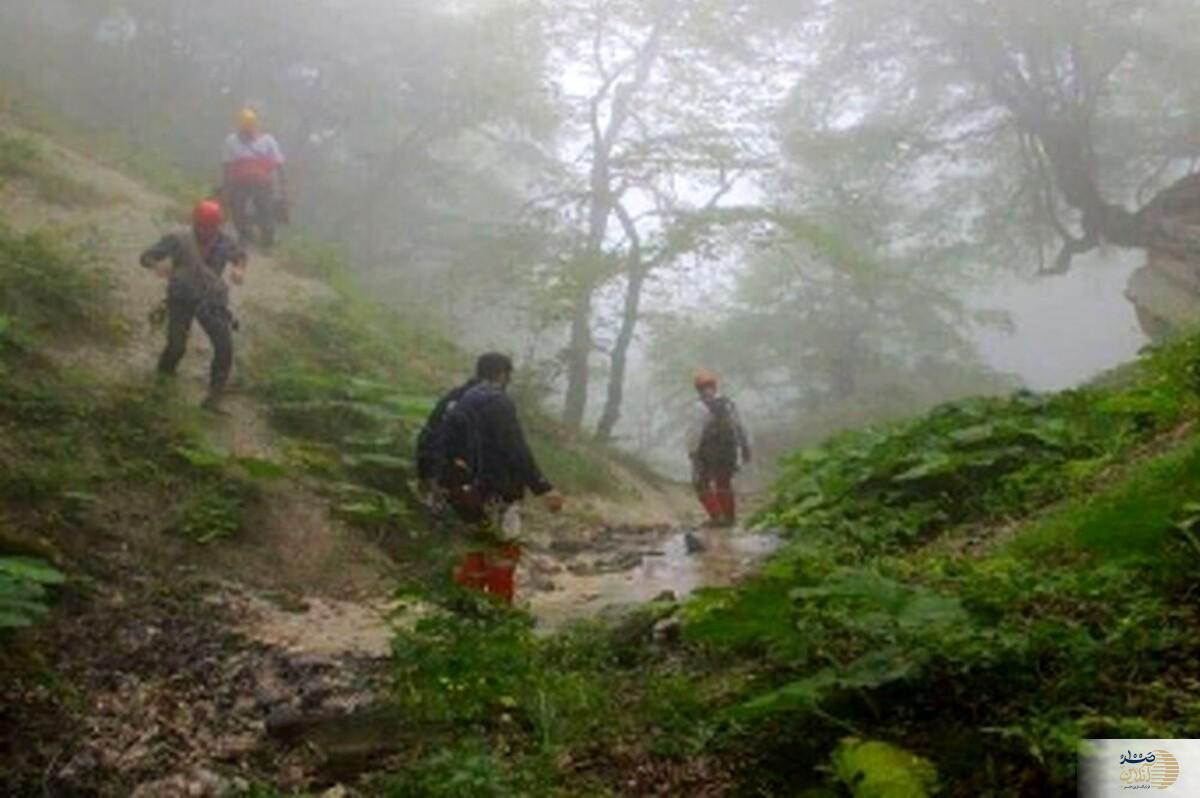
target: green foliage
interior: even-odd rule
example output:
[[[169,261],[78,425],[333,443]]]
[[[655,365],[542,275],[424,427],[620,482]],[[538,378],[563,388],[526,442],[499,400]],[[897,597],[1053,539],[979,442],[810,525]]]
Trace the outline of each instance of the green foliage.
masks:
[[[642,670],[642,657],[628,658],[613,631],[598,625],[582,625],[550,637],[536,636],[528,615],[495,605],[472,592],[452,591],[438,608],[398,634],[393,644],[393,698],[402,714],[431,731],[431,753],[388,782],[395,795],[459,795],[458,789],[477,789],[488,795],[607,794],[593,787],[587,775],[560,773],[561,762],[624,734],[639,734],[665,756],[694,754],[702,748],[713,726],[705,721],[704,693],[698,693],[685,676]],[[648,722],[655,726],[648,734],[643,724]]]
[[[48,611],[47,602],[49,597],[47,587],[64,583],[66,579],[64,574],[44,561],[33,558],[0,556],[0,630],[29,626],[44,616]]]
[[[249,485],[236,480],[226,479],[199,488],[179,507],[174,518],[167,527],[167,531],[187,538],[197,543],[203,544],[234,536],[242,529],[245,509],[252,495]]]
[[[246,513],[257,499],[260,482],[284,477],[290,473],[287,468],[276,463],[258,458],[235,456],[212,448],[196,440],[189,440],[172,448],[176,462],[183,466],[187,493],[176,509],[166,531],[202,544],[234,536],[243,529]]]
[[[506,767],[501,758],[479,743],[466,743],[440,750],[398,775],[388,778],[380,786],[380,795],[390,798],[499,798],[528,793],[520,790],[518,778]]]
[[[498,728],[527,729],[533,738],[548,748],[577,738],[589,727],[604,699],[602,686],[587,675],[596,675],[609,663],[603,646],[591,637],[542,642],[533,635],[531,619],[525,614],[480,604],[469,613],[439,612],[417,621],[411,632],[400,631],[393,645],[397,697],[407,711],[432,723],[480,724]]]
[[[392,531],[409,531],[415,502],[408,485],[414,478],[415,437],[433,405],[429,400],[397,393],[391,385],[362,378],[335,374],[281,371],[265,390],[274,426],[296,440],[289,453],[292,464],[326,480],[334,497],[334,510],[339,516],[361,528],[382,534]]]
[[[837,775],[855,798],[926,798],[933,793],[936,783],[936,770],[929,761],[891,744],[877,741],[862,741],[850,739],[842,742],[833,757],[834,768]]]
[[[77,181],[64,174],[50,162],[40,144],[28,136],[16,135],[0,131],[0,186],[8,179],[28,180],[33,184],[40,198],[47,202],[66,207],[92,206],[101,200],[101,194],[90,185]]]
[[[302,236],[290,236],[285,240],[277,258],[286,269],[301,276],[313,278],[332,285],[345,285],[350,277],[351,265],[347,256],[340,247],[321,241]]]
[[[1190,339],[1153,351],[1122,381],[1048,397],[976,400],[946,405],[915,421],[841,436],[819,449],[794,455],[765,519],[784,525],[792,540],[760,576],[737,588],[706,591],[685,609],[685,636],[709,657],[746,663],[758,676],[723,701],[726,726],[715,738],[757,761],[819,758],[829,734],[849,729],[898,740],[933,762],[958,794],[979,794],[1036,774],[1041,784],[1069,788],[1077,739],[1133,733],[1167,737],[1190,736],[1197,721],[1175,708],[1188,704],[1184,674],[1200,651],[1191,632],[1198,618],[1186,596],[1194,580],[1196,484],[1200,479],[1200,443],[1186,431],[1196,411],[1196,340]],[[873,778],[843,750],[834,767],[854,790],[902,776],[901,764],[881,755]],[[1119,466],[1136,452],[1154,456]],[[1037,510],[1055,499],[1061,502],[1038,517]],[[780,738],[779,728],[808,730]]]
[[[1022,392],[1008,399],[976,398],[944,405],[918,419],[895,425],[846,433],[815,449],[799,452],[786,461],[773,504],[760,519],[799,535],[834,535],[868,553],[917,543],[943,530],[970,522],[984,522],[1056,499],[1099,472],[1116,457],[1178,423],[1195,407],[1197,396],[1194,371],[1200,361],[1193,338],[1156,350],[1142,364],[1140,378],[1118,390],[1083,389],[1044,397]]]
[[[34,169],[42,157],[40,149],[33,139],[23,136],[19,136],[7,133],[0,133],[0,177],[27,177],[32,175]]]
[[[307,308],[275,316],[271,321],[271,337],[251,366],[276,429],[296,440],[289,451],[295,464],[343,486],[354,483],[358,490],[338,490],[339,513],[352,522],[376,532],[408,530],[407,516],[417,508],[408,486],[413,478],[416,436],[440,394],[470,371],[472,362],[447,341],[356,292],[352,286],[341,283],[334,298],[318,300]],[[550,480],[567,491],[612,493],[614,481],[605,458],[529,407],[523,412],[533,449]]]
[[[381,490],[364,487],[353,483],[337,483],[336,488],[336,496],[334,510],[337,515],[363,529],[381,534],[407,529],[414,514],[409,504]],[[393,491],[404,489],[393,484]],[[397,483],[400,487],[405,483]]]
[[[6,350],[28,350],[40,334],[74,340],[93,339],[110,340],[120,332],[113,309],[113,284],[109,274],[82,245],[72,244],[60,234],[45,232],[23,234],[12,231],[0,224],[0,319],[4,319],[0,332],[0,355]]]

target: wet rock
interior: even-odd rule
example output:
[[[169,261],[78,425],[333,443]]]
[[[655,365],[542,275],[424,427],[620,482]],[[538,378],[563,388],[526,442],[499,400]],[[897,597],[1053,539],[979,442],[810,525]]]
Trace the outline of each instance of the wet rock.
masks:
[[[557,590],[557,586],[553,580],[541,573],[535,571],[530,573],[527,579],[527,584],[530,589],[540,592],[551,592]]]
[[[574,556],[588,548],[588,544],[584,541],[576,539],[566,538],[557,538],[550,543],[549,549],[556,554],[567,556]]]
[[[331,758],[373,753],[397,749],[404,741],[405,727],[399,714],[392,708],[385,706],[367,706],[349,711],[329,711],[313,713],[292,709],[279,710],[267,718],[266,731],[272,737],[288,745],[304,744],[313,745],[321,749]]]
[[[697,535],[690,531],[685,533],[684,538],[685,548],[688,554],[697,554],[706,551],[708,547]]]
[[[630,570],[640,565],[644,559],[642,554],[638,552],[623,552],[596,562],[593,569],[595,573],[610,573]]]
[[[563,567],[550,559],[544,558],[530,558],[530,571],[537,574],[553,576],[563,572]]]

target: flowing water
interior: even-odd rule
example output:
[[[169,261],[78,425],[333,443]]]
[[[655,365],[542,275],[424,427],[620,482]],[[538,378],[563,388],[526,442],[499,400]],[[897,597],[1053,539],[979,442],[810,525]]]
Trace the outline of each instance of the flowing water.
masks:
[[[546,547],[530,546],[518,572],[518,604],[526,608],[537,618],[539,629],[551,631],[573,620],[615,614],[662,597],[681,599],[702,587],[728,585],[754,571],[763,559],[778,547],[778,539],[772,535],[736,529],[714,529],[617,527],[605,529],[587,542],[557,542]]]

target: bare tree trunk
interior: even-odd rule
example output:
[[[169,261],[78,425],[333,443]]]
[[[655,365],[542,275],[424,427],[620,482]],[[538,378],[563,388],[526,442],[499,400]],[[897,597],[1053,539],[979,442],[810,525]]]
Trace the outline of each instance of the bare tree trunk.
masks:
[[[632,111],[632,104],[637,94],[646,84],[658,59],[664,34],[674,18],[675,8],[673,3],[655,23],[637,54],[632,77],[626,82],[618,83],[620,72],[609,75],[590,101],[590,125],[593,149],[589,183],[590,204],[584,267],[588,271],[579,278],[579,287],[574,300],[570,338],[567,348],[567,381],[563,420],[567,426],[577,429],[582,426],[587,410],[590,375],[590,358],[593,347],[591,326],[592,298],[598,284],[597,265],[603,260],[606,235],[615,200],[610,167],[612,155]],[[608,122],[602,126],[600,119],[601,106],[611,98]]]
[[[628,364],[628,353],[639,320],[641,296],[648,270],[639,263],[631,269],[626,291],[622,322],[611,356],[611,364],[605,405],[594,436],[598,442],[607,443],[612,440],[614,428],[619,420],[624,396],[624,388]]]
[[[566,425],[574,429],[582,427],[587,407],[590,378],[590,358],[593,347],[593,340],[591,327],[592,297],[596,287],[596,270],[602,254],[612,208],[610,189],[609,156],[612,147],[597,136],[595,140],[596,147],[591,171],[590,188],[591,201],[587,241],[583,263],[575,266],[583,269],[574,301],[570,337],[567,349],[567,383],[563,420]]]
[[[567,351],[567,384],[565,396],[563,423],[575,430],[582,426],[587,406],[590,375],[589,361],[593,344],[591,332],[592,294],[594,286],[585,284],[576,296],[573,309],[569,341]]]

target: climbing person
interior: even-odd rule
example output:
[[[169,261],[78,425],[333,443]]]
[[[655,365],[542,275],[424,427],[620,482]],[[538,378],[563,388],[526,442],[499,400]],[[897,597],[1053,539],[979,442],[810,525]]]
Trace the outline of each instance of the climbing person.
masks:
[[[209,388],[202,407],[217,412],[232,367],[233,357],[232,333],[234,321],[228,307],[228,288],[224,279],[225,268],[230,265],[229,279],[238,286],[243,282],[247,263],[246,255],[233,240],[222,232],[223,215],[220,205],[212,199],[196,203],[192,215],[192,230],[167,235],[140,256],[142,267],[157,269],[160,275],[168,279],[166,306],[167,326],[167,343],[157,363],[158,374],[165,377],[173,375],[184,354],[193,320],[197,321],[210,340],[213,350]],[[162,264],[168,260],[172,263],[169,268]]]
[[[447,409],[442,423],[438,481],[450,504],[462,519],[471,523],[485,523],[524,498],[526,491],[544,498],[547,507],[553,511],[561,510],[564,501],[544,476],[529,448],[513,401],[506,391],[513,371],[512,361],[505,355],[493,352],[482,355],[477,360],[474,382]]]
[[[733,400],[719,394],[717,377],[713,372],[703,369],[696,372],[693,382],[698,398],[686,434],[687,451],[692,465],[693,481],[699,499],[709,517],[708,523],[713,526],[732,526],[737,523],[736,498],[732,483],[739,466],[750,463],[752,455],[749,439]]]
[[[285,159],[279,144],[272,135],[261,131],[258,114],[248,106],[239,112],[237,130],[227,136],[223,151],[223,176],[222,191],[225,204],[230,210],[241,245],[258,242],[265,250],[274,245],[276,221],[286,221],[288,202],[283,167]]]

